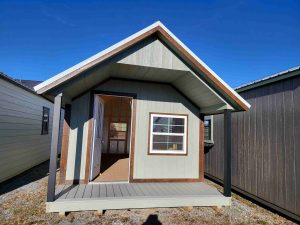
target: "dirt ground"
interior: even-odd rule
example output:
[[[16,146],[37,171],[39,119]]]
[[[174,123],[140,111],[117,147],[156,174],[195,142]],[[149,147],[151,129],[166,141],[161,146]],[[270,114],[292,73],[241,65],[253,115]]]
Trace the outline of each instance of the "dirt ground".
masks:
[[[105,224],[114,225],[137,224],[149,225],[164,224],[180,225],[195,224],[261,224],[295,224],[286,219],[234,194],[231,207],[224,207],[220,209],[213,207],[175,208],[134,209],[134,210],[106,210],[103,216],[99,216],[92,212],[78,212],[70,213],[65,217],[60,217],[57,213],[45,214],[45,203],[47,180],[48,163],[44,163],[11,180],[0,185],[0,224],[36,224],[40,225],[45,224],[75,225],[88,224]],[[206,182],[219,188],[221,187],[210,181],[206,180]]]

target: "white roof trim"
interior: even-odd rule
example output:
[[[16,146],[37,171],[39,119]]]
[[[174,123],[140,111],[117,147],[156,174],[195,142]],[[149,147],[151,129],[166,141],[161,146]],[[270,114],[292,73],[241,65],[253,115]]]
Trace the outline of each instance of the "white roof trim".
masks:
[[[197,61],[204,67],[217,79],[235,96],[249,108],[250,108],[251,105],[245,100],[234,90],[226,83],[212,70],[199,58],[186,46],[167,28],[159,21],[157,21],[151,25],[128,37],[106,49],[98,53],[68,69],[56,75],[45,81],[34,87],[34,90],[37,91],[42,88],[65,76],[74,71],[77,70],[91,62],[99,58],[132,40],[141,35],[156,27],[160,26],[163,29],[191,55]]]

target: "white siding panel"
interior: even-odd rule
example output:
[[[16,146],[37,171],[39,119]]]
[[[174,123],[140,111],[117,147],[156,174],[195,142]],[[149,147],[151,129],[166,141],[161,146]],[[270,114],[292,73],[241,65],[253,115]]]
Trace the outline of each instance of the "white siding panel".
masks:
[[[8,82],[4,80],[0,79],[0,172],[0,182],[10,178],[48,159],[49,159],[50,149],[51,135],[53,108],[53,104],[50,102],[38,96]],[[50,114],[49,123],[50,121],[49,132],[47,135],[41,135],[42,117],[43,106],[50,108]]]

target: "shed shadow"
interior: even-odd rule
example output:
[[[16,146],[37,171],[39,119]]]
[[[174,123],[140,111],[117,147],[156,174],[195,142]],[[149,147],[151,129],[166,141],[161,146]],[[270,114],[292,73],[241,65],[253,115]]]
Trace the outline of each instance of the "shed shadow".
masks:
[[[161,225],[163,224],[159,221],[158,216],[159,215],[154,214],[150,214],[152,215],[149,215],[147,219],[142,225]]]
[[[47,161],[36,166],[20,174],[1,183],[0,184],[0,195],[7,193],[19,188],[28,184],[36,181],[48,176],[49,168],[49,160],[47,160]]]

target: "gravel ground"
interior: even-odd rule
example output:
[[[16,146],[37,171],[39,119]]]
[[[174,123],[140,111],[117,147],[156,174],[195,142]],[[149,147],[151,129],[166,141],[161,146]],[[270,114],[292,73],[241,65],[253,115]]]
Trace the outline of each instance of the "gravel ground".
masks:
[[[73,225],[92,224],[109,224],[113,225],[136,224],[150,225],[163,224],[181,225],[194,224],[261,224],[294,224],[294,223],[257,205],[234,194],[231,207],[224,207],[220,209],[213,207],[173,208],[133,209],[135,210],[107,210],[101,217],[91,212],[80,212],[70,213],[65,217],[60,217],[57,213],[45,214],[45,201],[47,182],[48,163],[44,163],[17,177],[7,182],[1,184],[0,189],[0,224],[36,224],[40,225],[45,224]],[[222,188],[211,181],[206,180],[206,182],[218,188]]]

